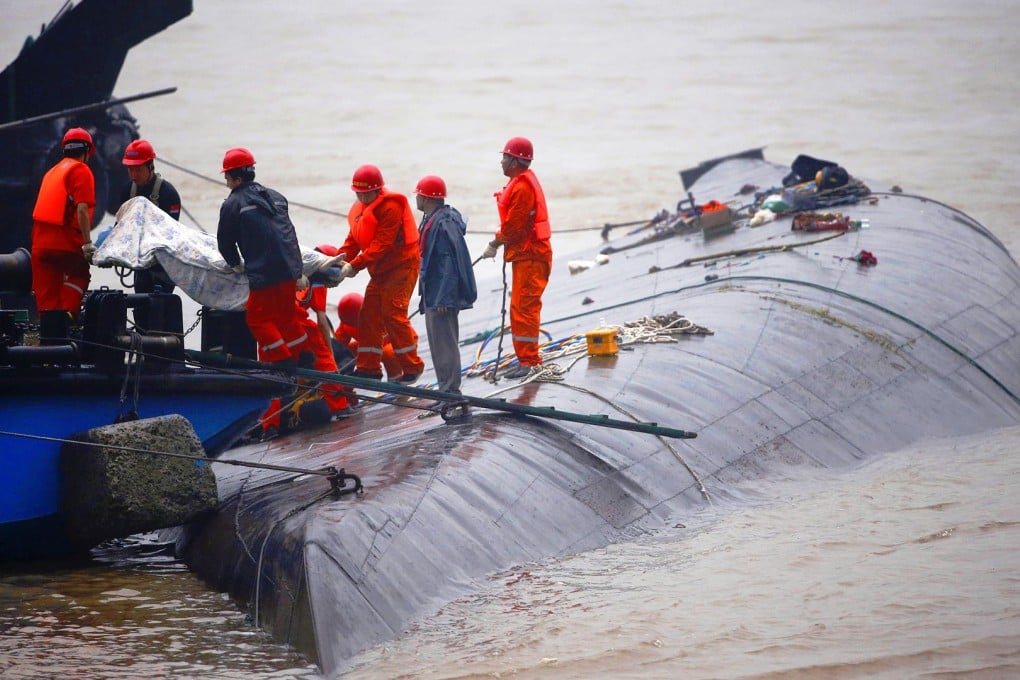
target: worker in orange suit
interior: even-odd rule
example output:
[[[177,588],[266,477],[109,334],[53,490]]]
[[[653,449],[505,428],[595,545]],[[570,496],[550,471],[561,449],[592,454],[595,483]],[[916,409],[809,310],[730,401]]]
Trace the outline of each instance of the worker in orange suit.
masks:
[[[507,378],[524,378],[541,370],[541,359],[539,355],[540,321],[543,294],[548,282],[552,265],[551,231],[544,191],[530,166],[534,155],[532,142],[522,136],[509,139],[503,149],[501,163],[503,174],[510,179],[500,192],[495,194],[500,221],[499,229],[483,253],[482,258],[495,258],[499,246],[505,246],[504,261],[512,264],[512,290],[509,310],[512,339],[519,366],[503,376]]]
[[[301,319],[301,325],[308,336],[308,349],[314,358],[310,360],[312,369],[325,373],[339,373],[331,342],[333,335],[329,334],[330,342],[326,342],[317,322],[308,317],[308,310],[320,307],[325,314],[325,287],[318,285],[309,285],[303,288],[299,278],[299,286],[294,301]],[[346,414],[351,403],[348,399],[354,397],[350,389],[334,382],[323,382],[318,384],[317,390],[328,410],[328,417],[332,418]],[[277,398],[270,401],[269,407],[260,420],[264,433],[285,431],[288,420],[284,410],[284,401]],[[327,317],[326,324],[330,323]],[[303,358],[308,361],[307,355]]]
[[[325,317],[326,287],[309,285],[302,288],[300,284],[295,296],[295,304],[301,318],[301,325],[308,337],[308,347],[314,357],[311,363],[311,368],[320,372],[339,373],[332,349],[332,332],[323,335],[319,310]],[[350,404],[348,397],[353,397],[351,391],[338,384],[325,382],[318,385],[318,393],[326,403],[331,418],[343,414]],[[264,433],[284,431],[283,404],[282,399],[274,398],[271,402],[269,408],[261,419],[262,426]],[[317,312],[317,320],[311,319],[308,315],[309,308]],[[333,246],[319,246],[315,249],[328,255],[327,249]],[[330,323],[327,316],[325,320],[326,328],[331,331]]]
[[[96,248],[92,243],[91,234],[94,209],[96,204],[94,176],[86,161],[95,153],[95,145],[89,132],[82,128],[71,128],[62,139],[63,158],[44,175],[33,211],[32,250],[32,285],[39,313],[64,309],[72,319],[78,317],[83,296],[90,282],[90,263]]]
[[[302,314],[302,323],[309,338],[309,346],[315,358],[311,366],[316,371],[337,373],[338,369],[332,349],[332,335],[323,336],[321,323],[308,317],[307,308],[299,298],[296,302]],[[347,401],[344,388],[334,384],[323,384],[321,388],[322,395],[329,405],[331,411],[341,411],[347,407]],[[296,294],[300,297],[303,292],[312,291],[308,298],[314,300],[322,293],[321,305],[324,313],[325,301],[325,288],[321,286],[310,286],[304,291],[299,290]],[[328,329],[330,325],[327,317],[325,321]],[[317,303],[312,302],[313,308]]]
[[[339,326],[334,334],[334,338],[346,352],[350,353],[352,363],[358,352],[358,322],[363,303],[363,296],[355,291],[344,295],[339,301],[338,308]],[[392,381],[402,375],[401,365],[387,336],[384,336],[382,346],[382,364],[386,372],[387,379]],[[342,373],[344,369],[342,361],[338,359]]]
[[[323,372],[339,372],[332,348],[333,331],[331,323],[326,312],[326,287],[321,285],[311,285],[296,291],[296,301],[301,312],[304,327],[309,336],[309,345],[315,357],[313,369]],[[341,386],[333,384],[323,384],[321,392],[332,412],[342,411],[348,407],[347,397],[351,393]],[[319,252],[332,257],[338,256],[338,249],[334,246],[325,243],[314,248]],[[314,320],[308,317],[309,310],[315,315]]]
[[[313,314],[316,325],[327,346],[331,346],[334,330],[326,310],[327,300],[326,287],[322,285],[311,285],[302,290],[298,290],[296,294],[297,300],[306,317],[309,311]],[[335,246],[328,244],[316,246],[315,250],[330,257],[336,257],[340,252]]]
[[[380,169],[373,165],[363,165],[354,172],[351,187],[358,198],[348,213],[349,234],[338,252],[346,256],[342,266],[342,278],[353,277],[365,268],[371,277],[366,287],[358,325],[359,343],[354,376],[382,380],[383,337],[389,336],[402,371],[395,381],[410,384],[416,382],[425,369],[417,351],[418,337],[408,318],[408,307],[418,276],[420,264],[417,223],[407,197],[386,188]]]

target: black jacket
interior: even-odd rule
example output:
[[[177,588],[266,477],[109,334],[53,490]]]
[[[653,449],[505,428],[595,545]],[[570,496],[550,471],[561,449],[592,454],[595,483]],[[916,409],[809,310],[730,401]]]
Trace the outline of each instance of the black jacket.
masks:
[[[287,280],[298,280],[302,273],[302,258],[294,226],[289,218],[288,203],[283,195],[256,182],[247,182],[233,189],[221,206],[217,237],[219,251],[230,267],[238,265],[243,257],[250,288],[255,289],[267,288]]]
[[[135,187],[134,182],[129,182],[122,192],[121,199],[122,204],[134,196],[144,196],[173,218],[179,221],[181,210],[181,199],[179,193],[172,184],[155,173],[152,181],[145,185]],[[155,200],[152,195],[159,179],[159,190]]]

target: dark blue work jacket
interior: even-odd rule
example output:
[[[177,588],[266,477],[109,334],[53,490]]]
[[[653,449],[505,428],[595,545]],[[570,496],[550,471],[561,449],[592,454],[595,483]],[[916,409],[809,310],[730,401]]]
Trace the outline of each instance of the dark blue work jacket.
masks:
[[[424,218],[419,228],[419,246],[422,254],[419,278],[420,313],[440,307],[459,309],[469,309],[477,299],[477,289],[471,260],[465,240],[466,224],[458,211],[451,206],[443,205]]]
[[[302,258],[294,226],[289,217],[288,202],[283,195],[256,182],[246,182],[233,189],[221,206],[217,236],[218,250],[231,267],[238,265],[243,257],[250,288],[255,289],[267,288],[287,280],[298,280],[302,273]]]

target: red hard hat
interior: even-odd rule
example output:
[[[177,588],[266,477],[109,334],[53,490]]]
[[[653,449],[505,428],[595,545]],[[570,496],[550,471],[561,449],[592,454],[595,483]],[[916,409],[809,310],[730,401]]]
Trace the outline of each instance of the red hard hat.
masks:
[[[315,246],[315,250],[330,257],[336,257],[339,253],[339,249],[333,245],[327,244]]]
[[[522,137],[513,137],[507,141],[502,153],[524,160],[533,160],[533,147],[532,143],[529,139]]]
[[[142,165],[154,160],[156,157],[153,147],[148,141],[140,139],[130,143],[126,148],[122,162],[123,165],[130,166]]]
[[[71,128],[65,134],[62,141],[62,148],[80,148],[80,144],[85,144],[88,151],[86,156],[91,157],[95,152],[95,146],[92,138],[89,132],[82,128]]]
[[[245,148],[233,148],[226,151],[223,161],[223,167],[221,172],[247,167],[255,165],[255,159],[251,152]]]
[[[344,324],[356,327],[363,302],[363,296],[357,292],[352,292],[343,296],[338,303],[338,309],[340,321]]]
[[[445,198],[447,194],[446,184],[441,177],[433,175],[429,175],[421,178],[416,186],[415,193],[430,198]]]
[[[366,164],[359,167],[353,174],[351,189],[357,193],[363,193],[381,189],[384,185],[382,174],[378,167],[370,164]]]

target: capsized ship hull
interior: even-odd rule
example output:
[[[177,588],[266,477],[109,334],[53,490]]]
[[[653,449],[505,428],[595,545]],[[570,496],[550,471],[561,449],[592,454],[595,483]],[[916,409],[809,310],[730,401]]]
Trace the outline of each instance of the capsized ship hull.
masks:
[[[793,465],[839,468],[928,438],[969,434],[1020,423],[1020,267],[987,229],[951,207],[920,197],[888,193],[871,183],[874,197],[834,208],[869,225],[818,243],[825,234],[791,231],[791,217],[709,238],[699,232],[646,242],[642,232],[614,242],[608,262],[570,277],[565,262],[580,255],[558,256],[544,300],[543,328],[559,340],[598,328],[677,312],[713,333],[675,337],[672,342],[623,342],[616,357],[561,357],[562,382],[465,381],[464,392],[543,406],[650,422],[697,432],[697,439],[670,439],[583,424],[524,418],[476,409],[466,420],[418,419],[418,412],[396,406],[370,406],[360,415],[315,431],[232,450],[227,457],[307,468],[334,465],[361,476],[364,495],[335,497],[321,480],[253,470],[220,474],[222,512],[179,537],[183,555],[194,571],[247,606],[259,624],[308,655],[329,674],[340,673],[359,650],[399,635],[411,622],[475,588],[490,575],[516,565],[596,548],[666,526],[730,493],[735,483]],[[743,186],[778,187],[790,168],[747,157],[712,164],[690,189],[699,201],[734,201]],[[485,278],[479,265],[480,303],[461,315],[462,337],[499,326],[501,280]],[[851,258],[864,249],[877,258],[878,266],[863,266]]]

